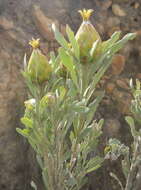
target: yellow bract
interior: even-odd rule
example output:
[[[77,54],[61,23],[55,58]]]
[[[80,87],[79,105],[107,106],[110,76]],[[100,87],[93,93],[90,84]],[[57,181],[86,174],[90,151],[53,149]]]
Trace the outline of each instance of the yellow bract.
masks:
[[[32,38],[32,39],[33,40],[29,41],[29,45],[33,46],[31,47],[35,49],[38,48],[39,48],[40,42],[39,44],[40,39],[39,38],[37,39]]]
[[[87,9],[89,10],[84,9],[82,10],[77,11],[81,14],[81,15],[84,21],[85,19],[85,21],[89,20],[89,18],[91,15],[93,11],[92,9]]]

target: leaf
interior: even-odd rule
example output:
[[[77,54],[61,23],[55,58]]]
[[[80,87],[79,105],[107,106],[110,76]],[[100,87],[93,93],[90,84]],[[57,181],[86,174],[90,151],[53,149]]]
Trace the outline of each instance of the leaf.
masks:
[[[118,39],[119,40],[121,33],[121,31],[117,31],[113,33],[109,41],[109,45],[111,43],[115,43]]]
[[[101,78],[104,74],[110,65],[111,63],[111,56],[109,61],[108,59],[106,64],[103,63],[103,65],[95,75],[93,79],[94,83],[93,81],[93,88],[95,88],[97,84],[100,80]]]
[[[50,59],[49,63],[54,67],[56,68],[56,64],[54,63],[56,63],[56,59],[55,54],[52,50],[50,53]]]
[[[139,135],[139,132],[136,131],[135,126],[134,119],[132,117],[128,116],[126,116],[125,119],[129,125],[131,129],[132,136],[135,137]]]
[[[95,51],[96,50],[98,46],[100,41],[98,40],[100,39],[97,40],[94,42],[92,47],[90,51],[90,56],[93,56]]]
[[[27,138],[28,138],[30,131],[29,129],[24,129],[16,128],[16,131],[23,136]]]
[[[22,124],[23,124],[28,128],[33,128],[33,121],[27,117],[22,117],[21,120]]]
[[[86,125],[88,125],[92,120],[96,111],[99,104],[104,96],[104,92],[101,92],[95,99],[92,103],[90,103],[88,107],[89,107],[89,112],[87,114],[86,121]]]
[[[41,154],[41,150],[37,149],[36,143],[37,143],[35,139],[34,138],[29,136],[28,139],[28,141],[31,146],[34,150],[36,152],[39,154]]]
[[[123,160],[122,161],[122,170],[126,179],[128,178],[128,175],[130,171],[130,167],[128,167],[127,162],[125,159]]]
[[[31,188],[32,186],[34,190],[37,190],[37,187],[35,183],[33,182],[35,181],[31,181]]]
[[[48,178],[47,169],[45,168],[42,173],[43,181],[47,190],[49,189],[47,179],[48,181]]]
[[[66,52],[63,48],[59,48],[59,54],[63,64],[68,70],[69,71],[71,72],[72,71],[76,68],[75,67],[73,63],[73,58],[68,54]]]
[[[55,54],[52,50],[50,53],[50,63],[53,64],[54,63],[56,59]]]
[[[64,79],[60,78],[55,81],[54,82],[52,86],[52,91],[55,91],[58,87],[58,86],[62,85],[63,81],[63,80]]]
[[[110,39],[102,43],[102,52],[104,52],[108,51],[113,44],[119,39],[121,32],[120,31],[116,31],[111,37]]]
[[[64,86],[60,86],[59,89],[60,95],[59,99],[60,97],[60,101],[62,101],[64,98],[67,92],[66,88]]]
[[[85,168],[86,169],[86,173],[89,173],[99,168],[100,167],[101,167],[102,162],[103,164],[104,159],[98,156],[97,156],[93,158],[87,163],[87,164]]]
[[[43,161],[40,155],[37,154],[36,157],[38,163],[41,169],[43,169]]]
[[[110,52],[105,52],[107,53],[102,54],[96,62],[92,64],[91,69],[89,72],[89,77],[92,78],[95,76],[98,71],[104,67],[105,67],[105,71],[104,72],[106,71],[111,63],[112,55],[111,56]],[[93,83],[95,83],[94,79],[93,78]],[[102,76],[104,75],[102,74],[101,74]]]
[[[73,63],[73,58],[69,55],[67,54],[63,48],[59,48],[59,54],[63,64],[67,69],[70,73],[73,81],[77,87],[77,77],[74,64]]]
[[[81,133],[79,135],[79,141],[82,141],[88,134],[89,136],[90,131],[91,133],[92,127],[86,127],[88,128],[83,129]]]
[[[80,122],[79,117],[75,117],[77,118],[74,118],[73,123],[74,132],[75,136],[78,136],[78,128],[80,124]]]
[[[136,33],[129,33],[126,35],[120,40],[114,44],[111,48],[111,53],[114,54],[120,50],[125,44],[126,43],[130,40],[132,40],[136,37]]]
[[[100,119],[100,121],[98,123],[99,128],[101,129],[104,123],[104,119]]]
[[[67,184],[69,187],[74,187],[77,183],[77,181],[74,176],[71,175],[67,181]],[[71,189],[72,188],[70,188],[70,189]]]
[[[24,62],[23,60],[24,67],[25,72],[27,68],[27,57],[25,53],[24,58]]]
[[[80,105],[77,105],[73,106],[72,110],[73,108],[75,112],[80,113],[87,113],[89,110],[89,108],[85,106],[80,106],[82,105],[78,106]]]
[[[124,190],[124,188],[120,180],[119,179],[114,173],[110,172],[110,176],[112,177],[117,181],[121,188],[121,190]]]
[[[80,53],[79,50],[79,46],[76,40],[73,32],[69,26],[67,24],[66,31],[66,32],[68,36],[70,42],[73,48],[74,52],[75,55],[78,60],[79,60]]]
[[[55,25],[56,24],[52,24],[52,28],[54,32],[55,36],[55,38],[61,46],[65,48],[66,49],[68,49],[69,45],[68,47],[68,43],[63,36],[59,31]]]
[[[75,138],[75,136],[73,131],[71,131],[70,134],[70,139],[72,143]]]
[[[97,71],[97,74],[96,72],[93,78],[93,81],[90,86],[90,92],[88,96],[88,97],[91,96],[92,92],[95,90],[96,86],[100,80],[101,78],[104,74],[110,65],[111,63],[112,57],[109,53],[109,56],[107,53],[105,59],[101,60],[101,63],[104,63],[100,66],[102,67]]]
[[[83,100],[79,102],[75,101],[73,102],[72,106],[72,110],[74,110],[76,112],[81,113],[85,113],[89,111],[89,109],[86,105],[86,99],[83,99]]]
[[[68,96],[72,97],[76,97],[77,93],[77,89],[73,81],[69,79],[68,78],[66,82],[67,84],[69,89],[68,92]]]
[[[140,90],[141,85],[139,80],[137,78],[136,80],[136,90]]]
[[[133,81],[132,77],[129,82],[130,88],[133,89],[134,89]]]

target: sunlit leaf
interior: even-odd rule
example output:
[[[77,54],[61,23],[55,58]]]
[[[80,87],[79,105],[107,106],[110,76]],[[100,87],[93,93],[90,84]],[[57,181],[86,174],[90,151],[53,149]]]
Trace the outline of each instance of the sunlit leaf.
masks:
[[[69,26],[67,24],[66,31],[66,32],[68,36],[70,42],[73,48],[74,53],[78,60],[79,60],[79,54],[80,54],[79,50],[79,46],[76,40],[73,32]]]
[[[33,121],[27,117],[23,117],[22,116],[21,121],[27,128],[32,128],[33,126]]]
[[[60,45],[66,49],[68,49],[69,45],[68,47],[68,43],[63,36],[59,31],[55,25],[54,23],[52,26],[52,28],[54,32],[55,38],[58,42]]]

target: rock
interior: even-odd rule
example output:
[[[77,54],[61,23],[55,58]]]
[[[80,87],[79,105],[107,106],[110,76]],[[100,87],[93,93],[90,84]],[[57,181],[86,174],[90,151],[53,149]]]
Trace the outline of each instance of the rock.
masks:
[[[141,79],[141,73],[137,73],[136,76],[136,78]]]
[[[110,67],[112,67],[112,71],[111,71],[113,75],[117,75],[122,74],[120,73],[124,70],[125,62],[125,57],[124,56],[120,54],[116,54],[113,58],[112,62],[112,66]]]
[[[108,9],[111,5],[113,3],[111,2],[113,1],[109,0],[104,2],[103,1],[102,8],[104,10]]]
[[[122,3],[129,2],[131,0],[113,0],[113,3]]]
[[[138,2],[135,2],[131,3],[131,6],[135,8],[136,9],[138,9],[140,5]]]
[[[49,51],[49,43],[47,42],[42,42],[41,40],[40,44],[40,48],[45,55],[48,55]]]
[[[127,92],[120,91],[115,88],[113,92],[113,96],[112,97],[116,104],[116,106],[120,113],[125,114],[130,114],[130,109],[132,97],[131,94],[130,94]]]
[[[141,37],[141,30],[137,30],[139,31],[135,31],[139,37],[140,35]]]
[[[119,131],[121,127],[121,126],[120,122],[116,119],[112,118],[107,119],[105,120],[105,124],[103,128],[104,135],[109,138],[113,138],[118,136],[119,135]]]
[[[130,89],[129,84],[129,82],[128,84],[126,78],[125,80],[123,79],[120,79],[116,80],[116,82],[117,86],[123,89],[128,90]]]
[[[135,9],[137,9],[141,6],[140,5],[137,1],[134,6]]]
[[[108,83],[106,87],[106,91],[108,94],[112,94],[113,91],[115,87],[115,84],[111,82],[109,83]]]
[[[124,48],[123,46],[122,53],[127,61],[128,59],[129,61],[130,53],[132,52],[133,48],[133,44],[129,42],[128,42]]]
[[[7,31],[6,33],[8,38],[11,40],[13,40],[17,42],[19,44],[23,46],[25,46],[26,43],[27,45],[27,41],[24,37],[23,39],[23,35],[22,37],[18,32],[18,34],[14,31]]]
[[[52,26],[53,22],[58,28],[59,26],[59,24],[57,20],[53,20],[47,17],[40,8],[41,7],[35,6],[34,5],[33,12],[33,19],[37,28],[41,34],[45,39],[49,41],[54,40],[54,35],[52,30]]]
[[[108,28],[109,26],[110,28],[116,26],[120,24],[120,19],[117,17],[109,17],[107,21]]]
[[[105,27],[101,24],[97,22],[96,25],[98,30],[101,36],[102,35],[105,33]]]
[[[117,31],[121,31],[121,30],[120,26],[116,26],[109,28],[108,32],[108,36],[111,37],[112,34]]]
[[[113,4],[112,6],[112,10],[114,14],[114,15],[122,17],[126,16],[126,12],[117,4]]]
[[[10,20],[3,16],[0,16],[0,26],[4,28],[5,30],[9,30],[14,28],[14,24],[12,20]]]

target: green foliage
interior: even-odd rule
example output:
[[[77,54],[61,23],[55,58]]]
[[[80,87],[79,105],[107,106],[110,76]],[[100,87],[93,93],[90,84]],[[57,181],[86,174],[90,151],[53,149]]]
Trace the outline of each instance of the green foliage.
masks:
[[[140,102],[141,102],[140,95],[141,95],[140,82],[136,79],[136,84],[134,88],[133,82],[134,81],[130,80],[130,84],[132,93],[134,98],[131,103],[131,111],[134,117],[130,116],[126,116],[125,119],[129,126],[130,126],[131,134],[133,138],[132,149],[130,152],[128,147],[123,144],[121,144],[119,140],[115,139],[110,139],[108,145],[105,150],[106,158],[109,159],[113,158],[116,159],[120,156],[122,155],[123,156],[122,163],[122,170],[126,180],[126,184],[124,188],[121,182],[115,174],[110,175],[117,181],[120,186],[122,190],[138,190],[139,186],[138,186],[140,179],[138,176],[140,176],[141,174],[139,169],[141,164],[141,129],[136,127],[136,124],[140,124],[141,119],[141,115]]]
[[[26,67],[23,75],[29,90],[29,96],[31,99],[25,102],[25,113],[21,120],[25,127],[24,129],[17,128],[17,132],[26,137],[28,141],[35,151],[37,155],[37,160],[42,170],[43,181],[47,190],[78,190],[87,183],[87,174],[101,167],[104,160],[98,153],[94,157],[90,157],[90,152],[97,152],[97,146],[99,142],[99,138],[102,133],[103,120],[97,121],[93,119],[98,106],[104,96],[104,92],[96,88],[98,83],[110,65],[113,56],[128,40],[133,39],[134,34],[129,34],[119,41],[119,32],[114,33],[108,41],[99,44],[99,41],[95,41],[87,57],[87,63],[83,64],[80,58],[80,48],[73,32],[68,25],[66,28],[67,37],[69,41],[66,40],[58,30],[54,24],[53,29],[56,39],[61,46],[58,50],[58,55],[56,56],[52,51],[50,54],[50,59],[47,63],[50,72],[47,78],[45,77],[39,82],[41,83],[35,82],[42,78],[42,71],[45,75],[44,69],[37,70],[32,75],[34,75],[34,80],[29,71],[29,66]],[[32,53],[32,59],[38,66],[40,65]],[[35,50],[39,52],[38,59],[45,58],[37,49]],[[59,72],[60,68],[63,69],[64,75],[60,75]],[[38,189],[37,188],[33,181],[31,184],[34,189]],[[40,40],[36,40],[35,44],[33,40],[31,44],[38,46],[36,43]],[[101,53],[94,57],[97,51]],[[31,65],[31,58],[29,62]]]

